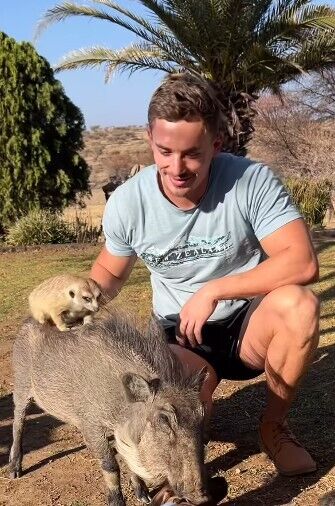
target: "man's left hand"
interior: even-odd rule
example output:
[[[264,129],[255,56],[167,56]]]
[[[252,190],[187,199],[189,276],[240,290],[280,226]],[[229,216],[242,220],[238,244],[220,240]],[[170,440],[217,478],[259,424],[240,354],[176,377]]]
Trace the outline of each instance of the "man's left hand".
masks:
[[[176,334],[177,341],[184,346],[188,340],[192,347],[202,343],[202,338],[201,331],[204,324],[205,324],[216,308],[218,301],[211,298],[208,294],[206,290],[202,288],[192,296],[183,307],[179,316],[179,324],[177,325]]]

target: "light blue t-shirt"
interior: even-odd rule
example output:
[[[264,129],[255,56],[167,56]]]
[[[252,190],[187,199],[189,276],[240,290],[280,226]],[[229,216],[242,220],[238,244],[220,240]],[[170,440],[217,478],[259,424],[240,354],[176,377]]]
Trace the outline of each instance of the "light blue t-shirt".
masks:
[[[190,297],[209,280],[250,270],[264,260],[265,256],[259,241],[291,221],[301,217],[280,181],[268,167],[241,157],[221,153],[212,161],[207,189],[198,206],[190,210],[179,209],[168,200],[159,189],[156,165],[149,166],[117,188],[110,197],[106,205],[103,222],[107,250],[114,255],[123,256],[137,255],[144,261],[151,273],[154,313],[165,327],[175,324],[180,310]],[[238,300],[221,300],[209,321],[221,320],[231,315],[243,305],[244,301]]]

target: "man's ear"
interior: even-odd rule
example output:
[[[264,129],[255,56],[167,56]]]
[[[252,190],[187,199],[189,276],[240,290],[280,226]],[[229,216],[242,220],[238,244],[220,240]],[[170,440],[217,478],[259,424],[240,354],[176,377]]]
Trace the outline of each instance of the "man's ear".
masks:
[[[152,145],[153,140],[152,137],[152,130],[150,126],[151,125],[148,125],[146,130],[147,134],[147,138],[150,145],[151,147]]]

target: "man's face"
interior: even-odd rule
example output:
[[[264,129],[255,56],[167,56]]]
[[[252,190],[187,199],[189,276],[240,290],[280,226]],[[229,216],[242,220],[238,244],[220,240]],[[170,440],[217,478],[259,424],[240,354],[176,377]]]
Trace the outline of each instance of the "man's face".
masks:
[[[179,207],[191,207],[199,202],[206,189],[209,173],[209,169],[212,158],[219,152],[220,144],[219,138],[215,138],[207,128],[202,120],[187,122],[183,120],[172,122],[162,119],[156,119],[148,133],[153,154],[159,173],[161,187],[167,198]]]

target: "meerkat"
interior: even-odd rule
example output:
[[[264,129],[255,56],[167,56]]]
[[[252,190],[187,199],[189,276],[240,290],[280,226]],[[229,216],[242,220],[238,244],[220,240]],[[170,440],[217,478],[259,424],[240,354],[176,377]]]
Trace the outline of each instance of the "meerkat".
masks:
[[[85,279],[81,277],[73,275],[63,274],[45,280],[32,291],[29,296],[29,305],[32,316],[41,324],[51,321],[55,324],[60,331],[66,331],[76,324],[81,323],[85,324],[92,322],[92,315],[98,311],[101,292],[100,288],[94,280],[89,278]]]

